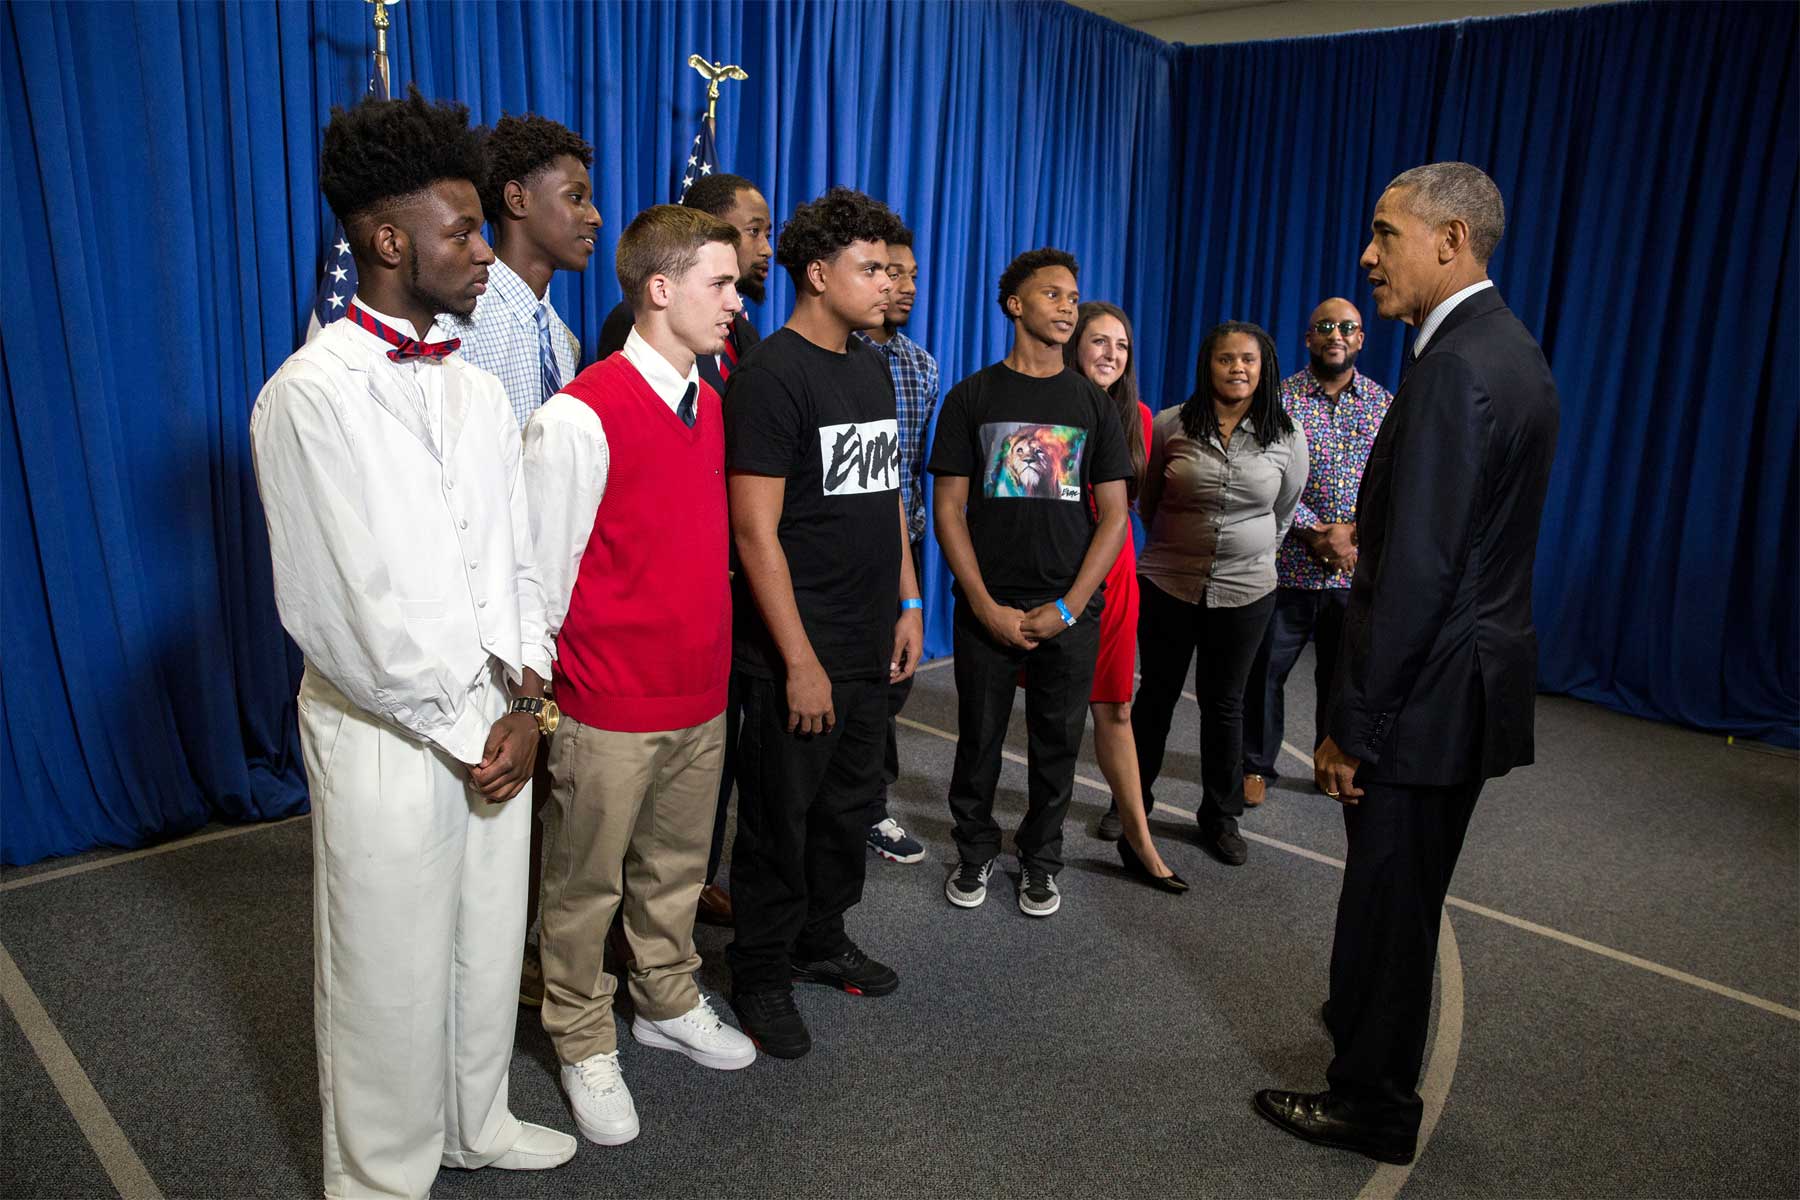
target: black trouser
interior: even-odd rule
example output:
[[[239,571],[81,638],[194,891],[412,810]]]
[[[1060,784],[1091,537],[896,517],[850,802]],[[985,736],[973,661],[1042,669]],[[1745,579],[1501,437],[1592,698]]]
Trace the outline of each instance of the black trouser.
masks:
[[[1443,903],[1482,783],[1450,787],[1415,787],[1363,782],[1361,802],[1343,807],[1348,846],[1331,962],[1330,1007],[1335,1053],[1327,1074],[1332,1092],[1391,1130],[1417,1132],[1423,1106],[1416,1089],[1423,1058]]]
[[[1204,829],[1242,814],[1244,806],[1241,769],[1244,690],[1251,663],[1262,640],[1275,600],[1273,593],[1241,607],[1208,607],[1179,600],[1140,576],[1139,644],[1141,680],[1130,714],[1146,811],[1153,807],[1152,789],[1162,766],[1171,721],[1191,661],[1195,661],[1195,693],[1199,700],[1202,798],[1198,819]]]
[[[883,770],[883,785],[878,807],[872,817],[871,824],[877,824],[889,816],[887,791],[899,778],[899,767],[897,737],[897,717],[902,710],[913,686],[914,676],[909,675],[905,680],[889,685],[885,751]],[[923,556],[921,543],[913,542],[910,547],[917,581],[923,592]]]
[[[737,750],[741,782],[731,875],[736,936],[727,951],[738,993],[791,986],[790,956],[803,962],[834,957],[854,945],[844,932],[844,913],[860,900],[865,877],[867,828],[879,791],[886,680],[833,681],[832,697],[836,720],[829,732],[810,735],[790,734],[784,682],[742,677],[743,721]]]
[[[1020,669],[1025,673],[1028,752],[1028,808],[1014,840],[1021,863],[1055,873],[1061,869],[1062,827],[1072,795],[1075,769],[1082,742],[1099,643],[1099,621],[1085,618],[1030,651],[997,645],[960,596],[953,611],[954,671],[958,695],[958,736],[948,797],[954,824],[953,835],[962,861],[983,863],[1001,851],[1001,830],[993,816],[994,797],[1002,764],[1002,754]]]
[[[1277,778],[1277,763],[1284,734],[1284,690],[1286,682],[1308,640],[1315,640],[1315,710],[1313,749],[1328,733],[1330,690],[1338,653],[1342,624],[1349,594],[1347,588],[1325,589],[1277,588],[1274,610],[1246,682],[1243,736],[1243,772]]]
[[[735,780],[737,760],[737,748],[742,722],[742,675],[734,669],[730,676],[727,706],[725,712],[725,741],[716,812],[712,832],[705,882],[712,885],[721,864],[731,797]]]

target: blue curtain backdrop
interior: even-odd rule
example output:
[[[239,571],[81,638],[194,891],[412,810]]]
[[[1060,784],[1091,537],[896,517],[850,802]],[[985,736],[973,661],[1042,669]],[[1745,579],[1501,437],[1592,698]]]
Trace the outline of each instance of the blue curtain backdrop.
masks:
[[[1272,328],[1290,371],[1301,364],[1300,324],[1321,295],[1367,296],[1354,263],[1372,201],[1392,173],[1435,156],[1485,164],[1505,191],[1514,222],[1493,268],[1504,293],[1544,341],[1565,393],[1565,431],[1538,570],[1544,685],[1654,717],[1792,740],[1800,644],[1785,559],[1795,518],[1795,405],[1774,389],[1776,332],[1795,325],[1795,19],[1791,6],[1636,5],[1256,46],[1174,48],[1059,3],[733,3],[464,3],[399,7],[390,37],[395,85],[465,100],[480,121],[529,108],[567,123],[594,143],[604,249],[583,277],[559,276],[553,297],[589,348],[617,295],[608,237],[644,205],[668,200],[705,101],[689,52],[743,64],[751,81],[727,87],[718,134],[726,167],[759,181],[779,217],[835,182],[887,197],[918,231],[924,291],[911,328],[953,380],[1004,353],[1009,333],[992,300],[997,271],[1016,250],[1054,241],[1081,257],[1085,294],[1118,300],[1137,318],[1142,377],[1153,406],[1183,397],[1201,332],[1217,319],[1248,316]],[[4,394],[4,638],[0,646],[0,855],[10,864],[99,845],[137,845],[202,825],[305,810],[292,701],[299,666],[277,622],[245,430],[256,391],[298,341],[331,219],[316,190],[316,152],[329,108],[361,94],[373,45],[367,5],[351,0],[271,4],[7,5],[0,23],[5,223],[15,237],[0,325]],[[1398,329],[1376,324],[1363,363],[1391,380],[1402,348]],[[948,652],[945,576],[932,555],[929,650]],[[755,316],[766,330],[786,317],[792,292],[779,273]]]

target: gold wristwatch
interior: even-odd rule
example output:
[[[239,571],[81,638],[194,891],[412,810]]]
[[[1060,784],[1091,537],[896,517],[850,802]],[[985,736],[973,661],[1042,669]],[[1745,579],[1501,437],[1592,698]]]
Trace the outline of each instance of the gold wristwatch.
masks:
[[[541,735],[548,736],[554,733],[560,722],[560,710],[553,700],[543,697],[517,697],[511,701],[509,712],[516,713],[525,713],[533,717]]]

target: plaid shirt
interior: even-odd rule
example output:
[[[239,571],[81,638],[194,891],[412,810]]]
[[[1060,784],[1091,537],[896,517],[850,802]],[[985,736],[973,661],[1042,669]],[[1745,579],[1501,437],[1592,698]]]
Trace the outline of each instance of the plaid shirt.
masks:
[[[877,342],[859,329],[855,335],[886,357],[894,387],[901,446],[901,490],[908,521],[910,541],[917,543],[923,538],[926,527],[922,480],[927,448],[925,443],[928,427],[939,398],[939,368],[932,355],[898,329],[886,345]]]
[[[1279,587],[1312,590],[1350,587],[1351,573],[1344,570],[1328,571],[1314,558],[1294,531],[1317,528],[1321,524],[1355,522],[1359,486],[1373,441],[1393,399],[1388,391],[1358,370],[1334,402],[1327,397],[1309,367],[1282,381],[1281,399],[1291,418],[1305,430],[1311,467],[1290,531],[1277,554],[1277,581]]]
[[[552,334],[552,347],[563,384],[574,378],[580,355],[579,341],[549,303],[548,294],[540,301],[521,277],[497,258],[489,270],[488,287],[470,318],[440,313],[437,326],[462,340],[459,354],[464,360],[500,379],[521,430],[545,398],[535,309],[540,305],[548,310]]]

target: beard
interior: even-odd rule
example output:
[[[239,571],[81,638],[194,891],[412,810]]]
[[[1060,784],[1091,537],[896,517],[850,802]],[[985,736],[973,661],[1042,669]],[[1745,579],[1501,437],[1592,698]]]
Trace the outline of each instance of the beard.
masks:
[[[1353,370],[1359,351],[1348,351],[1342,365],[1338,367],[1331,366],[1317,353],[1310,354],[1310,367],[1315,376],[1324,379],[1336,379],[1348,374]]]
[[[447,297],[436,292],[422,281],[417,247],[409,247],[408,271],[410,287],[415,297],[433,313],[448,313],[461,317],[468,317],[473,313],[479,297]],[[419,330],[419,337],[424,337],[427,331]]]
[[[736,291],[744,298],[760,304],[765,300],[765,284],[763,280],[752,274],[740,278],[736,284]]]

